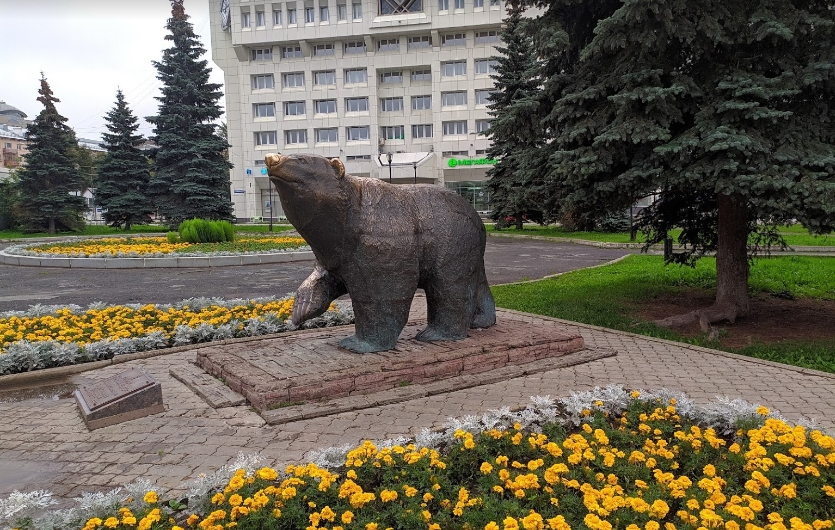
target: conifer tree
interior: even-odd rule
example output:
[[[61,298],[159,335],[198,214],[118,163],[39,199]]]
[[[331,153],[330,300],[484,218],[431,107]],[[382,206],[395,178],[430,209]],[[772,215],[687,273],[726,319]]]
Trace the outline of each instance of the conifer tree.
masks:
[[[75,132],[64,123],[68,120],[58,113],[55,104],[61,101],[54,96],[46,78],[41,74],[38,102],[42,103],[44,108],[27,128],[28,153],[23,167],[19,172],[20,208],[20,221],[26,231],[45,230],[54,235],[59,229],[79,229],[83,227],[84,200],[80,193],[84,186],[82,176],[72,161],[73,151],[77,146]]]
[[[230,146],[215,133],[216,126],[213,122],[223,114],[217,102],[221,96],[221,85],[208,82],[210,70],[205,59],[198,59],[205,53],[183,8],[183,0],[172,0],[172,15],[166,27],[171,32],[165,39],[173,42],[173,46],[165,50],[161,61],[153,63],[158,71],[158,79],[163,83],[158,115],[146,118],[155,126],[153,139],[159,147],[154,155],[154,172],[150,181],[150,193],[159,212],[173,227],[185,219],[195,218],[214,219],[232,219],[229,170],[231,166],[222,153]]]
[[[544,58],[542,108],[547,142],[541,149],[529,152],[522,164],[531,172],[538,168],[552,195],[563,198],[563,207],[592,211],[624,210],[640,197],[658,193],[660,198],[641,219],[649,244],[662,241],[675,226],[683,229],[679,241],[687,249],[670,257],[672,262],[691,263],[708,252],[716,251],[717,287],[715,305],[662,323],[673,324],[698,319],[705,330],[713,322],[738,319],[748,313],[749,242],[781,243],[774,226],[796,220],[818,234],[835,229],[835,13],[827,3],[793,0],[650,0],[628,3],[617,0],[522,0],[523,5],[545,8],[535,22],[537,55]]]
[[[501,54],[492,58],[498,62],[494,76],[494,88],[489,99],[490,127],[486,134],[492,141],[487,155],[497,161],[488,171],[488,188],[491,193],[491,218],[497,221],[498,226],[502,226],[507,218],[513,218],[517,229],[522,229],[524,216],[542,220],[541,199],[535,195],[539,189],[532,180],[536,178],[536,173],[522,171],[519,160],[528,150],[541,146],[543,134],[538,111],[539,65],[533,52],[533,41],[525,31],[525,20],[521,10],[510,8],[501,33],[502,45],[496,47]]]
[[[99,182],[96,194],[98,205],[102,207],[104,220],[111,226],[118,227],[124,225],[125,230],[130,230],[132,224],[149,222],[153,209],[148,193],[150,174],[150,164],[148,159],[138,147],[145,139],[136,133],[139,127],[138,120],[126,103],[122,91],[118,89],[114,108],[105,116],[106,126],[109,132],[102,135],[107,152],[98,169]]]

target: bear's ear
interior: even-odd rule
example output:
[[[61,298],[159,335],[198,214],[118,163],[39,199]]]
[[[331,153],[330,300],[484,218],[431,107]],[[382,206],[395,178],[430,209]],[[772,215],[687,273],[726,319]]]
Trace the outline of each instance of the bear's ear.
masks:
[[[345,177],[345,170],[344,165],[339,158],[334,158],[330,160],[331,166],[336,170],[339,178]]]

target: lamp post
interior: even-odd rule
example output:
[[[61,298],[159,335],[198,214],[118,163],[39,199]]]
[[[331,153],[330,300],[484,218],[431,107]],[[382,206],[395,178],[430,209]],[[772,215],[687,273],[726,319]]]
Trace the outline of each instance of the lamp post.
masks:
[[[270,207],[269,232],[273,232],[273,192],[272,194],[273,188],[272,183],[268,178],[269,193],[270,201],[269,199]]]
[[[417,181],[417,162],[415,161],[413,162],[414,174],[414,182],[416,185]]]
[[[389,168],[389,183],[393,182],[392,181],[392,160],[393,156],[391,152],[387,152],[386,155]]]

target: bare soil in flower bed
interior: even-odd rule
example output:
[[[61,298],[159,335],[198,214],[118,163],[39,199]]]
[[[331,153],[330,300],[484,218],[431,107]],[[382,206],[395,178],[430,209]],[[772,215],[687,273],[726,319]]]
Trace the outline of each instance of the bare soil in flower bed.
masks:
[[[801,341],[831,341],[835,345],[835,301],[807,299],[782,299],[774,296],[761,295],[751,298],[751,309],[750,314],[734,323],[724,322],[720,324],[719,347],[730,349],[743,348],[757,344],[765,345]],[[635,313],[641,320],[653,321],[677,314],[682,314],[701,307],[708,307],[714,302],[714,296],[702,290],[682,290],[674,294],[665,294],[653,299],[634,301]],[[697,321],[690,325],[674,329],[685,337],[692,338],[704,335]]]

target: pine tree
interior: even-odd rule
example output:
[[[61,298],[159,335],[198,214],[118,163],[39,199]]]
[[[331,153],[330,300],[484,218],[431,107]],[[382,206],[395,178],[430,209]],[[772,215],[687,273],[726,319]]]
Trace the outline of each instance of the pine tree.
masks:
[[[23,168],[19,171],[20,207],[20,220],[25,231],[46,230],[53,235],[59,229],[79,229],[83,227],[84,200],[80,193],[84,186],[82,177],[72,160],[73,152],[77,145],[75,133],[66,124],[67,119],[59,114],[55,106],[60,100],[55,97],[43,73],[40,80],[39,100],[45,107],[27,128],[28,151]]]
[[[98,169],[99,182],[96,194],[98,205],[104,210],[103,218],[109,225],[118,227],[124,225],[125,230],[130,230],[132,224],[149,222],[154,209],[148,196],[148,188],[150,177],[150,168],[149,161],[145,155],[138,147],[145,139],[136,133],[139,127],[138,121],[126,103],[122,91],[118,89],[114,108],[105,117],[107,129],[111,132],[102,135],[107,152]]]
[[[530,172],[538,168],[552,195],[561,197],[565,208],[602,212],[626,209],[638,198],[659,192],[660,198],[640,220],[651,244],[662,241],[674,226],[683,229],[679,241],[687,248],[670,260],[689,264],[708,252],[716,251],[717,292],[714,306],[664,322],[670,324],[698,318],[703,328],[714,322],[741,317],[750,311],[747,291],[749,242],[781,243],[773,227],[796,219],[818,234],[835,229],[835,13],[826,3],[795,0],[648,0],[628,3],[617,0],[554,0],[544,3],[523,1],[546,9],[535,21],[537,54],[545,59],[542,71],[544,86],[541,108],[547,133],[547,144],[526,156],[523,165]]]
[[[214,219],[231,219],[233,210],[230,195],[229,163],[222,153],[230,146],[215,133],[216,124],[211,123],[223,114],[217,102],[221,96],[221,85],[208,82],[210,71],[205,60],[198,59],[205,53],[183,8],[182,0],[172,0],[172,15],[166,27],[171,32],[165,39],[173,42],[173,46],[165,50],[161,61],[153,63],[159,72],[157,77],[163,84],[158,115],[146,119],[155,126],[153,140],[158,146],[154,159],[154,172],[150,181],[150,192],[158,211],[174,227],[185,219],[195,218]]]
[[[536,149],[542,142],[543,133],[538,115],[539,65],[533,52],[533,43],[525,28],[526,20],[519,9],[511,9],[501,32],[502,45],[496,48],[502,54],[492,58],[498,62],[494,78],[494,90],[490,96],[489,112],[491,118],[487,136],[492,140],[488,156],[496,160],[496,164],[488,170],[488,188],[491,193],[491,216],[500,227],[508,217],[514,218],[517,229],[522,229],[524,216],[542,220],[542,214],[537,205],[543,201],[535,195],[539,189],[532,180],[536,178],[536,173],[521,171],[518,158],[531,149]]]

